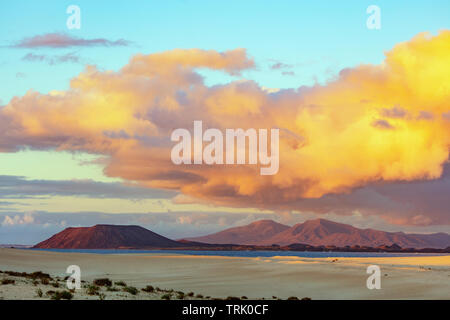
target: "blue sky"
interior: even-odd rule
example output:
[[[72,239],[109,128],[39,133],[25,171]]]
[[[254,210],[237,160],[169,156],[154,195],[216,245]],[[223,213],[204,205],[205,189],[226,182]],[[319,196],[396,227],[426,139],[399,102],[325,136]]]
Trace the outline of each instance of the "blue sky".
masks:
[[[247,71],[243,76],[257,81],[263,86],[281,88],[293,88],[328,79],[344,68],[364,63],[380,63],[383,59],[383,52],[399,42],[408,40],[419,32],[428,31],[433,33],[450,27],[450,5],[448,1],[353,1],[129,1],[125,2],[95,1],[1,1],[1,38],[0,61],[2,78],[6,79],[0,89],[0,98],[4,105],[13,96],[22,94],[31,88],[41,92],[67,88],[70,79],[84,68],[84,63],[95,64],[102,68],[116,70],[125,64],[133,54],[140,52],[149,53],[179,48],[192,48],[213,49],[221,51],[239,47],[246,48],[257,63],[257,70]],[[57,54],[74,53],[80,56],[83,63],[54,65],[50,67],[44,63],[34,63],[20,60],[30,49],[14,49],[5,47],[25,38],[50,32],[66,32],[77,37],[90,38],[125,39],[134,43],[128,47],[98,48],[39,49],[32,52],[43,54]],[[370,30],[366,28],[366,8],[372,4],[377,4],[381,8],[382,30]],[[71,4],[77,4],[81,10],[81,30],[67,30],[66,25],[66,8]],[[295,75],[282,75],[280,71],[269,69],[276,61],[291,65]],[[206,73],[208,83],[225,82],[231,78],[213,72]],[[17,73],[21,73],[24,77],[17,77]]]

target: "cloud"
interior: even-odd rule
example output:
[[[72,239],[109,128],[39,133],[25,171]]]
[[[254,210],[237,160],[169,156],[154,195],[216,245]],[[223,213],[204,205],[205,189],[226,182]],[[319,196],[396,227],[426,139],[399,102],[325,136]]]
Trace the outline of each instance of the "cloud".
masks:
[[[439,35],[419,34],[408,42],[400,43],[386,53],[385,61],[379,65],[363,65],[343,70],[327,84],[269,92],[252,81],[241,80],[221,85],[206,86],[196,68],[206,68],[236,74],[255,66],[243,49],[221,52],[196,49],[179,49],[147,55],[140,54],[132,57],[127,65],[117,71],[102,71],[91,65],[72,79],[68,90],[43,94],[31,91],[20,97],[13,98],[0,112],[0,151],[15,151],[27,146],[36,149],[79,150],[104,155],[110,159],[105,166],[104,174],[137,183],[142,187],[171,189],[198,200],[218,205],[289,210],[310,206],[311,211],[323,213],[319,199],[350,194],[372,185],[432,181],[441,178],[449,157],[450,127],[448,112],[450,73],[450,31],[442,31]],[[170,159],[170,133],[177,128],[192,128],[193,120],[202,120],[205,126],[223,130],[227,128],[280,128],[280,170],[276,176],[260,176],[256,166],[175,166]],[[390,218],[393,223],[450,224],[449,217],[433,210],[418,213],[411,209],[407,215],[414,214],[415,220],[399,219],[393,211]],[[400,106],[410,117],[396,117],[383,112],[390,106]],[[388,218],[382,208],[377,207],[364,212]],[[428,121],[417,119],[424,111],[439,115]]]
[[[41,196],[79,196],[93,198],[139,199],[171,198],[176,195],[176,192],[168,190],[149,189],[134,185],[115,182],[111,183],[98,182],[90,180],[28,180],[23,177],[0,175],[0,190],[2,190],[0,197],[5,199],[14,198],[14,199]]]
[[[394,129],[394,128],[387,120],[383,119],[379,119],[374,121],[373,120],[372,125],[373,127],[383,129]]]
[[[407,116],[407,111],[402,108],[398,106],[395,106],[395,107],[388,109],[389,108],[385,108],[382,110],[382,114],[384,117],[393,118],[403,118]]]
[[[292,68],[293,66],[289,64],[286,64],[281,62],[277,62],[273,64],[269,67],[273,70],[284,69],[288,68]]]
[[[107,47],[128,46],[132,43],[124,39],[120,39],[113,41],[103,38],[89,39],[85,39],[77,37],[63,33],[46,33],[48,34],[38,35],[31,37],[25,38],[10,47],[19,48],[58,48],[81,47],[89,47],[100,46]]]
[[[20,216],[21,215],[16,215],[13,217],[11,217],[8,215],[5,216],[3,221],[2,224],[4,226],[10,226],[19,225],[30,224],[34,223],[34,218],[32,214],[30,213],[25,213],[24,215]]]
[[[74,53],[69,53],[62,55],[58,55],[50,56],[42,54],[39,54],[29,53],[22,57],[23,62],[24,61],[33,62],[44,62],[50,64],[48,65],[53,65],[63,63],[78,63],[80,62],[80,58]]]

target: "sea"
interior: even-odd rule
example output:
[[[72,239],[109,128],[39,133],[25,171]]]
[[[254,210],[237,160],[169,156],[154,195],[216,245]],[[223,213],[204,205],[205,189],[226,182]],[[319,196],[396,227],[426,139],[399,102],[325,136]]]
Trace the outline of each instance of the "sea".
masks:
[[[301,251],[224,251],[192,250],[141,250],[119,249],[46,249],[28,248],[23,250],[34,250],[58,252],[66,252],[93,254],[173,254],[203,256],[243,257],[266,257],[283,256],[290,257],[313,258],[366,257],[408,257],[431,256],[443,256],[450,255],[447,253],[400,253],[378,252],[337,252],[329,251],[323,252]]]

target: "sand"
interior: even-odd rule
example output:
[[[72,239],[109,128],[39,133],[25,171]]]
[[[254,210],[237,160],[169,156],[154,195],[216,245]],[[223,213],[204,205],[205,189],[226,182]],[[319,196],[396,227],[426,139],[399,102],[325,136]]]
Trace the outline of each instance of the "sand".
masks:
[[[450,299],[450,255],[440,256],[397,257],[381,258],[309,258],[289,257],[249,258],[206,256],[196,256],[176,254],[107,254],[65,253],[1,248],[0,253],[0,270],[8,270],[24,272],[43,271],[55,277],[65,278],[68,265],[80,265],[83,280],[88,283],[97,278],[105,277],[117,281],[121,280],[140,289],[147,285],[179,291],[200,293],[204,296],[223,298],[230,296],[245,296],[251,299],[270,298],[274,296],[285,299],[291,296],[304,297],[315,299]],[[36,288],[29,280],[18,280],[16,284],[0,285],[0,299],[37,299]],[[365,271],[372,263],[381,267],[381,290],[368,290],[365,283],[369,275]],[[105,299],[160,299],[162,294],[150,294],[141,292],[135,296],[121,292],[117,293],[105,292]],[[75,291],[75,299],[98,298],[86,294],[86,288]],[[0,278],[13,278],[4,274],[0,274]],[[43,291],[52,289],[44,286]]]

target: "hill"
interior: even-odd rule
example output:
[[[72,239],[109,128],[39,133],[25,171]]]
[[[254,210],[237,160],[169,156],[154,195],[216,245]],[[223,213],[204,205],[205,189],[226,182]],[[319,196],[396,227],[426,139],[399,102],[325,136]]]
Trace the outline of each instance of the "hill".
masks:
[[[90,227],[67,228],[48,239],[37,244],[33,248],[50,248],[73,249],[106,249],[129,248],[146,248],[144,247],[155,248],[162,247],[166,248],[182,246],[182,244],[170,239],[164,237],[151,231],[139,226],[105,225],[97,225]]]

